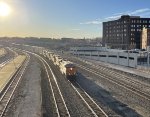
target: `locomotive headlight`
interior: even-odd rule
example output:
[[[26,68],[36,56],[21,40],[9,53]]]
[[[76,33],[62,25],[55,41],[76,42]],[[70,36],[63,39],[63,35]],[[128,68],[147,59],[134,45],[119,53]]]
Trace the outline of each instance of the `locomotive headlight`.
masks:
[[[73,70],[73,68],[70,68],[70,70]]]

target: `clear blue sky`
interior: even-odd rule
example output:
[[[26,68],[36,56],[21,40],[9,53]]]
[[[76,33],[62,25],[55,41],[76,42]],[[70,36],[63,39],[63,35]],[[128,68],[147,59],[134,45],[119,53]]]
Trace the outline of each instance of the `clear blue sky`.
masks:
[[[113,20],[117,18],[119,18],[120,15],[124,14],[135,15],[139,15],[142,17],[150,17],[150,0],[0,0],[5,2],[11,7],[12,11],[9,16],[5,17],[0,17],[0,36],[19,36],[23,37],[27,36],[46,37],[52,37],[56,38],[67,37],[81,38],[85,37],[88,38],[101,37],[102,35],[102,22],[104,21]]]

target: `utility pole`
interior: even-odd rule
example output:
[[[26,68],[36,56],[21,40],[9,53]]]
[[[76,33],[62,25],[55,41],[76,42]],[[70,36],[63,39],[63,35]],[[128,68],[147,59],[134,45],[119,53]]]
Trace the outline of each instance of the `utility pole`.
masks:
[[[149,56],[150,46],[147,46],[147,64],[149,68]]]

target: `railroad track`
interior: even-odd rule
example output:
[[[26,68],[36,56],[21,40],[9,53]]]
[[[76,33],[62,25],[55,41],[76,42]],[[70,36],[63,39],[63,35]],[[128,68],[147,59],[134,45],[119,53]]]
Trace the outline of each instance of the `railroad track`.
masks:
[[[86,109],[87,107],[88,113],[91,115],[89,116],[96,117],[108,117],[108,116],[104,111],[103,109],[99,107],[96,103],[84,90],[85,89],[82,89],[80,85],[76,82],[70,82],[69,80],[65,80],[70,83],[67,84],[71,85],[71,86],[76,93],[76,94],[83,103],[85,107]],[[58,69],[54,69],[55,71]],[[64,77],[65,79],[65,76]]]
[[[6,48],[10,50],[8,51],[12,51],[10,52],[14,53],[14,56],[18,56],[18,53],[11,48],[9,47]]]
[[[109,68],[104,67],[100,66],[95,66],[89,63],[90,65],[94,67],[95,71],[100,72],[106,74],[111,77],[117,78],[119,81],[123,83],[123,82],[127,84],[127,83],[132,85],[132,87],[136,87],[134,88],[142,91],[146,94],[150,94],[150,85],[147,83],[145,83],[133,78],[133,77],[128,76],[117,72],[112,70]]]
[[[133,78],[126,75],[120,74],[122,73],[115,72],[109,68],[105,68],[101,66],[99,66],[91,65],[93,66],[99,71],[104,71],[105,73],[119,77],[122,77],[120,78],[130,82],[131,83],[137,84],[139,86],[144,87],[144,90],[146,88],[150,88],[150,85],[146,83],[140,81],[136,79],[133,79]],[[131,81],[131,79],[132,79],[132,80]]]
[[[14,53],[14,57],[8,59],[9,60],[3,61],[5,62],[0,63],[0,68],[1,68],[7,64],[9,62],[14,59],[15,56],[16,58],[18,55],[19,54],[11,49],[12,48],[7,47],[6,48],[10,50],[8,51],[12,51],[10,52]]]
[[[79,96],[84,102],[90,110],[92,113],[94,117],[108,117],[108,116],[103,109],[96,104],[96,103],[86,92],[77,82],[70,82],[68,79],[68,83],[69,81],[71,85],[76,92]]]
[[[6,64],[12,60],[13,59],[9,59],[5,61],[0,64],[0,68],[1,68],[6,65]]]
[[[75,57],[72,57],[79,60],[80,60],[80,61],[93,67],[94,68],[90,68],[90,67],[86,69],[89,71],[93,71],[92,72],[100,75],[104,77],[108,77],[106,78],[117,83],[125,87],[132,89],[133,91],[137,91],[137,92],[145,97],[148,97],[150,100],[150,85],[148,84],[135,79],[133,79],[133,78],[122,74],[114,71],[109,68],[105,67],[106,66],[93,65],[92,63],[88,62],[86,62]],[[85,68],[87,68],[83,66],[83,65],[80,64],[82,63],[79,64],[76,62],[77,65],[83,68]]]
[[[16,91],[18,85],[21,80],[25,70],[29,62],[30,58],[27,54],[27,58],[29,58],[25,60],[24,63],[23,63],[12,77],[9,83],[8,85],[7,83],[7,87],[3,88],[6,89],[2,91],[0,97],[0,117],[1,117],[5,116],[7,108],[15,92],[15,89]]]
[[[111,82],[124,88],[128,90],[129,91],[130,91],[139,96],[149,101],[150,101],[150,95],[142,91],[141,90],[134,87],[133,86],[123,82],[117,79],[112,77],[112,76],[107,75],[98,71],[96,71],[90,68],[88,68],[82,65],[80,65],[76,63],[77,66],[83,69],[96,75]]]
[[[108,117],[108,116],[101,107],[99,107],[93,99],[88,95],[84,89],[82,89],[80,85],[76,82],[71,82],[68,80],[67,80],[72,87],[76,93],[86,106],[90,112],[89,112],[91,116],[96,117]]]
[[[77,64],[84,65],[82,64],[86,65],[84,66],[89,65],[89,68],[93,69],[98,72],[103,72],[103,73],[108,75],[112,77],[118,78],[118,80],[122,80],[122,82],[126,82],[125,81],[131,84],[131,85],[135,85],[132,87],[137,86],[134,88],[140,89],[138,90],[143,90],[143,92],[150,94],[150,85],[147,83],[145,83],[136,79],[135,79],[132,77],[125,75],[121,74],[123,73],[116,72],[119,71],[112,68],[110,68],[106,66],[92,64],[92,63],[85,60],[77,57],[72,56],[68,58],[70,59],[76,63]]]
[[[38,55],[35,55],[39,57],[43,64],[47,73],[48,79],[49,77],[49,82],[51,89],[53,93],[53,97],[54,99],[57,116],[61,117],[61,116],[65,117],[69,116],[70,117],[70,115],[64,100],[59,88],[56,78],[49,65],[43,58]],[[108,117],[108,115],[104,112],[102,108],[100,108],[92,98],[84,91],[78,83],[74,83],[73,85],[70,81],[71,86],[72,86],[76,93],[82,100],[84,102],[88,109],[89,110],[91,111],[91,115],[95,117]],[[52,74],[53,78],[52,80],[49,76],[49,74]],[[51,73],[47,72],[50,71]],[[59,98],[61,97],[62,99]],[[62,105],[63,104],[65,105]]]
[[[40,59],[40,60],[43,64],[46,71],[49,82],[50,87],[52,92],[53,99],[55,106],[54,108],[56,109],[55,111],[55,115],[59,117],[70,117],[70,115],[67,107],[61,92],[59,87],[55,76],[51,69],[51,68],[47,62],[48,61],[46,61],[40,56],[36,54],[29,52],[30,53],[34,55]],[[52,74],[53,78],[50,77],[49,74]]]

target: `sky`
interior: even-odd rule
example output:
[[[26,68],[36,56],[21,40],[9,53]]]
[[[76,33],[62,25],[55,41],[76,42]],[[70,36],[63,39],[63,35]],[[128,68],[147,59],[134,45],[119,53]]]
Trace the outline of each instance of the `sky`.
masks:
[[[150,0],[0,0],[8,4],[11,8],[11,12],[8,16],[0,17],[0,37],[6,36],[11,37],[17,37],[15,36],[24,37],[38,37],[59,38],[65,37],[76,38],[89,38],[102,37],[102,22],[118,19],[122,15],[129,15],[145,17],[150,17]]]

